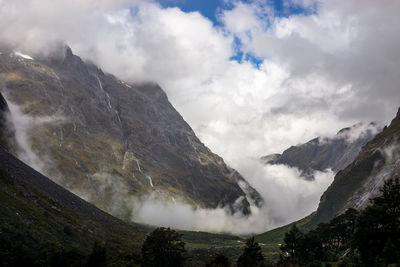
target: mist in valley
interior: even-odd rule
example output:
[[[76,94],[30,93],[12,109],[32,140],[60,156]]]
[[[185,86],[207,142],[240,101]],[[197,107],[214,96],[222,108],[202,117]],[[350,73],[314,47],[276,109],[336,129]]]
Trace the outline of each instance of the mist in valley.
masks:
[[[166,198],[156,191],[146,197],[136,197],[127,191],[123,181],[109,173],[88,174],[99,184],[99,190],[112,190],[113,205],[106,210],[132,221],[189,230],[242,234],[259,233],[300,219],[316,210],[321,196],[333,180],[334,174],[330,169],[315,172],[313,181],[304,180],[298,169],[282,165],[265,165],[258,160],[261,156],[281,152],[290,146],[300,144],[318,136],[333,136],[339,129],[361,122],[377,121],[387,125],[400,101],[398,90],[400,79],[398,72],[400,57],[397,51],[400,44],[400,23],[389,23],[377,39],[375,33],[382,18],[387,22],[396,21],[399,2],[390,0],[384,5],[376,1],[367,1],[369,5],[361,5],[356,1],[326,1],[321,6],[314,1],[286,1],[310,10],[311,15],[297,14],[286,17],[278,17],[264,1],[229,1],[229,8],[218,10],[218,25],[198,12],[185,12],[177,8],[165,8],[155,1],[50,1],[0,1],[0,42],[33,57],[50,56],[60,42],[68,44],[76,54],[98,65],[104,70],[127,82],[156,81],[166,92],[170,100],[202,141],[242,175],[263,197],[265,205],[258,207],[251,203],[251,215],[246,216],[222,206],[216,209],[195,207],[181,199]],[[49,156],[36,154],[30,133],[34,128],[49,124],[58,127],[69,119],[63,114],[47,117],[34,116],[24,112],[24,108],[9,101],[11,113],[10,121],[15,129],[19,158],[42,173],[57,169]],[[91,196],[76,188],[74,193],[90,202]],[[60,181],[69,179],[60,173],[54,179]],[[352,140],[365,129],[347,137]],[[239,53],[244,55],[234,61]]]

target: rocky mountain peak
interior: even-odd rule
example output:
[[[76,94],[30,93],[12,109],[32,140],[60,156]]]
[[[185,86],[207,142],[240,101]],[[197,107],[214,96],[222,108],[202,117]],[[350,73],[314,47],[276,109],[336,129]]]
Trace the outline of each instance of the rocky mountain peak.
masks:
[[[301,172],[302,177],[308,180],[313,180],[314,171],[323,171],[328,168],[332,169],[335,173],[344,168],[352,162],[361,150],[361,148],[371,140],[380,129],[380,127],[375,123],[365,124],[359,123],[349,127],[343,128],[333,137],[327,138],[317,137],[304,144],[293,146],[287,149],[281,154],[274,154],[265,156],[261,158],[261,161],[266,164],[282,164],[298,168]]]
[[[400,106],[399,108],[395,118],[393,119],[399,121],[400,119]]]
[[[65,60],[69,60],[73,58],[74,55],[71,48],[67,45],[64,46],[65,54]]]
[[[191,128],[169,102],[166,93],[155,83],[131,84],[122,81],[110,74],[104,73],[95,65],[84,61],[67,46],[61,44],[50,57],[28,60],[15,60],[11,57],[0,57],[0,77],[9,77],[2,92],[6,92],[10,102],[24,107],[24,112],[45,118],[46,123],[40,123],[40,119],[33,123],[26,136],[31,149],[30,155],[34,155],[41,161],[45,162],[41,171],[65,187],[84,196],[99,207],[121,218],[132,218],[132,208],[126,200],[133,197],[140,198],[150,194],[162,199],[173,201],[178,199],[194,206],[210,208],[228,207],[247,215],[250,211],[249,203],[262,204],[262,198],[245,180],[240,174],[228,167],[220,157],[209,150],[197,137]]]
[[[46,65],[50,65],[54,68],[58,68],[67,69],[76,75],[81,76],[86,76],[89,74],[88,65],[79,57],[73,54],[72,49],[67,45],[62,43],[57,45],[48,56],[41,58],[41,62]]]
[[[158,84],[153,82],[147,82],[140,85],[138,85],[138,89],[144,94],[154,101],[164,101],[169,102],[166,94]]]

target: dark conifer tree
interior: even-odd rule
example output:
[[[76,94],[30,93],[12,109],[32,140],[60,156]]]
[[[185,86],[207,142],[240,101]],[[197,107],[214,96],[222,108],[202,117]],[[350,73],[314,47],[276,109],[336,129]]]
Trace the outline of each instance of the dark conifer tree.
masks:
[[[257,242],[255,240],[253,236],[246,241],[246,245],[243,254],[238,258],[237,262],[237,266],[240,267],[259,267],[264,266],[264,257],[261,252],[261,248]]]
[[[387,180],[381,189],[382,195],[373,199],[372,201],[372,205],[363,210],[357,220],[357,228],[354,235],[353,245],[360,253],[360,255],[364,263],[383,265],[393,263],[400,261],[399,254],[397,251],[400,246],[400,181],[398,178]]]
[[[296,225],[293,225],[290,231],[286,233],[284,239],[284,243],[280,248],[284,255],[285,256],[294,260],[297,260],[299,256],[299,252],[301,247],[302,240],[304,239],[304,234],[298,229]]]
[[[225,255],[219,254],[221,255],[217,255],[214,260],[207,264],[206,267],[230,267],[231,265],[229,260]]]
[[[181,234],[169,228],[160,227],[154,230],[146,239],[142,246],[142,266],[147,267],[177,267],[182,266],[184,261],[185,243],[181,239]]]

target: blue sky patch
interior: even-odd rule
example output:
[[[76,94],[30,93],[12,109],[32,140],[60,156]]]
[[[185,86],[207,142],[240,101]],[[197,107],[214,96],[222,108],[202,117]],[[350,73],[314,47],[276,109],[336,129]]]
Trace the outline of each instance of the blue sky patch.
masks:
[[[236,1],[218,0],[157,0],[157,2],[161,4],[161,6],[165,8],[170,7],[176,7],[180,8],[183,12],[193,12],[198,11],[204,16],[211,20],[215,24],[219,24],[218,20],[216,16],[217,12],[222,9],[226,9],[228,10],[233,8]],[[306,8],[299,4],[293,3],[287,0],[266,0],[264,1],[256,1],[258,4],[265,3],[260,5],[263,5],[273,7],[275,11],[275,16],[284,17],[288,17],[292,15],[296,15],[301,14],[308,15],[315,14],[317,10],[317,2],[311,5]],[[252,3],[256,0],[243,0],[240,2],[247,3]]]
[[[216,17],[216,11],[224,5],[224,1],[220,0],[157,0],[164,8],[169,7],[176,7],[180,8],[183,12],[193,12],[198,11],[204,16],[211,20],[214,24],[218,23]]]
[[[198,12],[208,19],[216,26],[222,26],[222,22],[218,20],[217,14],[221,12],[221,10],[230,10],[234,8],[234,3],[238,1],[233,0],[229,1],[225,0],[156,0],[163,8],[173,7],[177,7],[185,12]],[[272,0],[258,1],[255,2],[262,7],[264,6],[273,7],[275,16],[280,17],[288,17],[301,14],[306,15],[311,15],[317,13],[317,2],[307,7],[297,4],[287,0]],[[243,51],[241,42],[238,38],[234,38],[234,49],[235,53],[231,58],[231,59],[239,62],[248,61],[255,65],[258,68],[263,61],[263,59],[256,57],[250,53]],[[243,3],[252,3],[256,0],[242,0]]]

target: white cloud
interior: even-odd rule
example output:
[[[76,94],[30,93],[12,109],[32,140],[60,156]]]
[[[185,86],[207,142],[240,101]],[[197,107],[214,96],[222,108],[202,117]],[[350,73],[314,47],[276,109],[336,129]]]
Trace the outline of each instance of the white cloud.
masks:
[[[42,155],[38,156],[34,151],[32,147],[32,140],[31,142],[32,133],[35,129],[47,124],[57,125],[65,122],[67,118],[60,116],[56,115],[50,116],[32,116],[24,113],[23,108],[7,100],[7,103],[10,110],[10,113],[8,117],[8,122],[14,131],[15,139],[17,147],[16,146],[16,151],[18,158],[36,170],[42,172],[44,172],[46,165],[53,165],[50,158],[46,155]]]
[[[399,19],[397,15],[400,5],[399,1],[388,1],[383,4],[378,1],[365,1],[362,5],[357,1],[328,1],[319,2],[317,14],[307,16],[296,15],[285,18],[270,18],[271,27],[260,31],[266,20],[259,19],[258,24],[250,23],[245,30],[251,38],[242,38],[243,31],[234,32],[238,37],[243,39],[247,49],[259,57],[266,58],[273,60],[286,67],[290,75],[289,81],[299,81],[315,77],[322,78],[335,85],[331,88],[323,82],[319,82],[321,88],[329,91],[325,98],[340,88],[348,87],[352,89],[351,95],[347,94],[348,98],[339,103],[330,104],[341,119],[346,118],[354,120],[383,120],[387,121],[393,116],[400,99],[397,85],[400,79],[395,70],[400,64],[400,56],[396,48],[400,45],[399,30]],[[242,4],[235,7],[237,13],[249,13],[248,8],[254,8],[252,4]],[[230,20],[225,20],[227,28],[234,29],[230,24]]]
[[[236,234],[251,234],[264,232],[278,226],[291,222],[311,213],[317,208],[319,199],[322,193],[332,181],[333,177],[333,172],[329,170],[325,172],[315,172],[316,180],[313,182],[299,179],[300,172],[296,169],[281,165],[277,166],[267,165],[262,165],[256,160],[242,162],[245,164],[251,164],[245,168],[252,171],[245,174],[252,175],[254,184],[260,191],[268,205],[258,208],[254,206],[251,207],[252,214],[248,218],[238,213],[231,215],[223,208],[209,209],[199,208],[195,209],[190,205],[178,200],[168,201],[164,199],[160,199],[155,195],[151,195],[147,199],[140,201],[132,201],[133,210],[135,210],[133,220],[150,224],[174,227],[187,230],[196,230],[214,232],[226,232]]]
[[[99,64],[105,70],[129,81],[155,80],[165,89],[171,101],[200,137],[211,149],[224,157],[231,166],[239,170],[267,199],[266,217],[271,224],[299,218],[317,206],[319,194],[326,188],[328,179],[322,178],[314,184],[295,180],[296,172],[254,165],[258,156],[281,151],[289,146],[304,142],[316,136],[335,134],[337,130],[360,121],[380,120],[386,122],[392,118],[400,101],[398,86],[400,78],[397,72],[400,67],[400,25],[399,21],[400,1],[366,1],[361,4],[357,0],[325,1],[318,4],[310,0],[298,0],[286,1],[286,8],[295,5],[313,9],[317,6],[317,13],[312,15],[293,15],[285,18],[275,17],[274,10],[263,1],[246,2],[232,1],[234,9],[222,11],[218,16],[224,24],[217,27],[197,12],[186,13],[176,8],[163,9],[152,1],[77,1],[28,0],[14,1],[0,0],[0,40],[18,46],[19,50],[35,57],[35,52],[50,49],[52,43],[64,39],[76,53]],[[243,51],[252,53],[264,60],[258,68],[246,60],[239,63],[230,59],[236,49],[235,37],[240,39]],[[271,196],[283,199],[281,206]],[[290,184],[282,183],[285,177],[290,177]],[[266,186],[270,191],[263,191]]]

